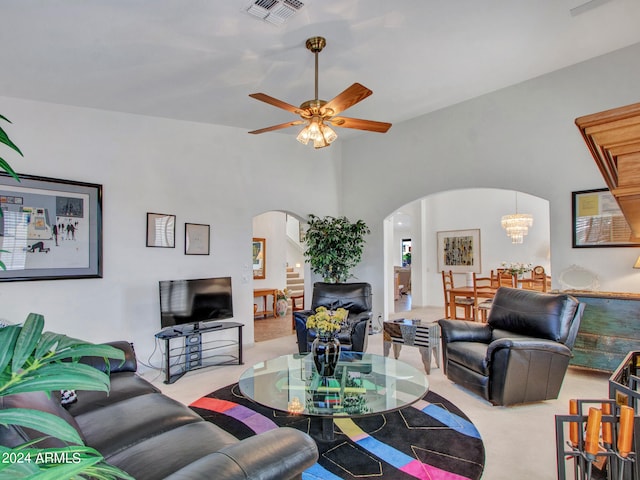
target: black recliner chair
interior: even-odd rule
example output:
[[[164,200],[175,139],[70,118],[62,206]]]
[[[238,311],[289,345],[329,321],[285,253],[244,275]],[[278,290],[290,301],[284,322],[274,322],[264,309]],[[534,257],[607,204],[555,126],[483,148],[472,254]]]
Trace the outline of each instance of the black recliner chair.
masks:
[[[488,319],[486,324],[459,320],[439,320],[442,336],[443,368],[447,378],[484,398],[495,405],[511,405],[557,398],[569,363],[585,305],[572,296],[565,294],[547,294],[534,291],[501,287],[494,297]]]
[[[340,342],[341,350],[347,350],[359,352],[365,352],[368,344],[368,333],[372,314],[371,285],[367,283],[331,283],[315,282],[313,292],[311,310],[306,310],[293,312],[299,353],[303,353],[311,351],[311,344],[316,336],[316,332],[306,327],[307,318],[314,313],[317,307],[323,306],[331,310],[344,307],[349,312],[346,326],[336,335]]]

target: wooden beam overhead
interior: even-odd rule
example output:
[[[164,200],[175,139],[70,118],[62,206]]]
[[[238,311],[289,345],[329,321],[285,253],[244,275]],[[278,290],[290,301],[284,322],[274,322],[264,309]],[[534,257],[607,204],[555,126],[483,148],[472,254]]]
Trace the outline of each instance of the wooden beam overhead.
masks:
[[[587,146],[600,170],[608,187],[616,199],[635,236],[640,238],[640,103],[629,105],[577,118],[575,122],[581,133]]]

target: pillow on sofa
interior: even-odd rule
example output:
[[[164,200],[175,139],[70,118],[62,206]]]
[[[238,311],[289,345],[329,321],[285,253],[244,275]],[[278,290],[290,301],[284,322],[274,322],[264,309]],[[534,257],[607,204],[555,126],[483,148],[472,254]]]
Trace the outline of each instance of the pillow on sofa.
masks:
[[[77,402],[78,399],[77,394],[75,390],[60,390],[60,401],[61,405],[65,406]]]

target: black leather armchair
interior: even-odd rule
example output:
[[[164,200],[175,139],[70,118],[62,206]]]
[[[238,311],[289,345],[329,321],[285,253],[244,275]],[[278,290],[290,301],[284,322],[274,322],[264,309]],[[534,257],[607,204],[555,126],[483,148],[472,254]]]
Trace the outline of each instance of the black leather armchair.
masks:
[[[440,319],[444,372],[449,379],[496,405],[511,405],[557,398],[572,355],[571,351],[575,342],[584,307],[576,298],[566,294],[547,294],[534,291],[502,287],[498,289],[486,324],[457,320]]]
[[[299,352],[303,353],[311,351],[311,344],[316,336],[315,331],[306,327],[306,321],[309,316],[314,313],[317,307],[323,306],[331,310],[339,308],[344,308],[349,311],[346,326],[338,333],[341,349],[362,352],[366,351],[368,343],[368,333],[372,314],[371,285],[367,283],[331,283],[315,282],[313,292],[311,310],[293,312]]]

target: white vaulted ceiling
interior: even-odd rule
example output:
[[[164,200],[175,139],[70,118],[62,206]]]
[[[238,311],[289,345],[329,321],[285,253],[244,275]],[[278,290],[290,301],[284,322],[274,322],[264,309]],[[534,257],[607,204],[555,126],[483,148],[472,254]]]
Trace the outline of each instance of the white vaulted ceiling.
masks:
[[[349,116],[396,123],[626,46],[640,42],[640,0],[303,0],[304,7],[279,27],[247,14],[251,0],[0,0],[0,96],[5,96],[238,127],[250,130],[292,120],[291,114],[249,98],[248,93],[262,92],[295,105],[313,98],[313,56],[305,48],[305,39],[318,34],[327,38],[327,46],[320,55],[319,97],[328,100],[356,81],[372,89],[374,94],[345,113]]]

